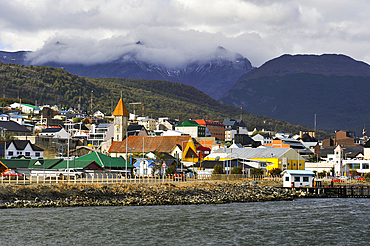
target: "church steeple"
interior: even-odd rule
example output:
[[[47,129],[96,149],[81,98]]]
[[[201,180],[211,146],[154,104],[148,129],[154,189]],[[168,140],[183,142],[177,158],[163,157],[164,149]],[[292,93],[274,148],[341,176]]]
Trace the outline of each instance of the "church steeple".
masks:
[[[123,102],[122,98],[121,97],[112,115],[115,116],[124,116],[128,117],[129,115],[126,107],[124,103]]]
[[[129,114],[125,105],[122,99],[121,97],[112,115],[114,116],[114,141],[122,141],[126,134],[128,123],[128,118]]]

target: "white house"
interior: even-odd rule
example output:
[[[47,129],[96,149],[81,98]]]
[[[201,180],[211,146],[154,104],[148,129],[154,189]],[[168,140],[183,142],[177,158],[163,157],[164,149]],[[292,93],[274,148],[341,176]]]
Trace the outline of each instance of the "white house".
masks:
[[[93,124],[90,127],[90,129],[89,134],[87,140],[88,144],[94,145],[95,146],[99,146],[101,143],[110,139],[113,138],[114,134],[114,124],[112,123],[104,123],[102,124],[97,125]]]
[[[270,144],[272,143],[272,139],[270,135],[268,134],[261,134],[259,133],[251,137],[254,141],[259,142],[261,142],[261,145],[265,145]]]
[[[33,113],[38,114],[40,112],[40,108],[37,107],[29,104],[27,104],[14,103],[9,106],[12,108],[17,108],[22,109],[20,110],[24,113]]]
[[[43,149],[33,144],[28,140],[8,140],[6,143],[6,150],[5,159],[23,158],[21,157],[23,157],[27,159],[43,159]]]
[[[136,168],[134,171],[136,176],[145,177],[147,177],[152,175],[153,165],[154,167],[154,161],[150,159],[139,158],[134,164],[134,165]]]
[[[304,186],[313,187],[313,180],[315,175],[316,174],[311,171],[305,170],[285,170],[281,173],[283,177],[283,187],[297,187]]]
[[[92,115],[95,117],[100,118],[104,118],[105,116],[105,114],[103,112],[98,110],[99,111],[97,111]]]
[[[10,116],[6,114],[1,114],[0,116],[0,120],[3,121],[9,121],[10,120]]]
[[[39,134],[40,137],[48,137],[53,138],[68,139],[69,137],[69,135],[65,129],[60,127],[61,128],[47,128],[45,129],[41,132]]]
[[[25,124],[25,118],[23,116],[16,114],[9,114],[10,120],[11,120],[18,123],[18,124],[23,125]]]

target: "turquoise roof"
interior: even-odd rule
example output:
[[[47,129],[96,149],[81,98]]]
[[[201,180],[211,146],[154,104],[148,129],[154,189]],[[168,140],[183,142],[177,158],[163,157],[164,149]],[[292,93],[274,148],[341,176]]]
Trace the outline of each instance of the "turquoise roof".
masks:
[[[284,175],[282,174],[287,173],[290,175],[304,175],[315,176],[315,173],[311,171],[307,170],[285,170],[280,174]]]

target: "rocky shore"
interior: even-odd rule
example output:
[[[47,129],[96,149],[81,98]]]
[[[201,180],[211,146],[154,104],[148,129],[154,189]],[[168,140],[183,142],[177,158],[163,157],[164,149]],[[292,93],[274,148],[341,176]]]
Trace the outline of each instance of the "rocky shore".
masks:
[[[250,181],[209,181],[197,183],[193,182],[181,183],[141,184],[79,184],[33,185],[6,185],[0,186],[0,208],[48,207],[96,206],[135,206],[168,205],[205,204],[213,204],[239,202],[257,202],[266,201],[289,200],[300,197],[318,197],[318,195],[277,187],[273,184],[256,184]]]

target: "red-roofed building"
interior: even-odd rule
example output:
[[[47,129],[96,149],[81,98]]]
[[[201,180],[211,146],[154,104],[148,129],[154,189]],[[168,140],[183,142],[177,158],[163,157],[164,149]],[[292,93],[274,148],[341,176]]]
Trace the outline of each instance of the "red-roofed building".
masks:
[[[206,126],[212,137],[214,137],[222,141],[225,141],[225,125],[222,123],[218,121],[214,121],[202,119],[191,119],[191,120],[196,122],[200,125]]]
[[[128,153],[132,152],[135,153],[145,153],[152,152],[156,151],[168,153],[173,156],[176,156],[176,154],[181,158],[183,162],[197,162],[198,158],[196,148],[194,142],[189,135],[185,135],[181,136],[154,136],[156,137],[148,136],[128,136],[127,141],[127,145]],[[108,151],[112,157],[116,157],[125,156],[126,152],[126,140],[121,141],[113,141],[113,142]],[[179,154],[174,152],[179,149],[182,151]]]

